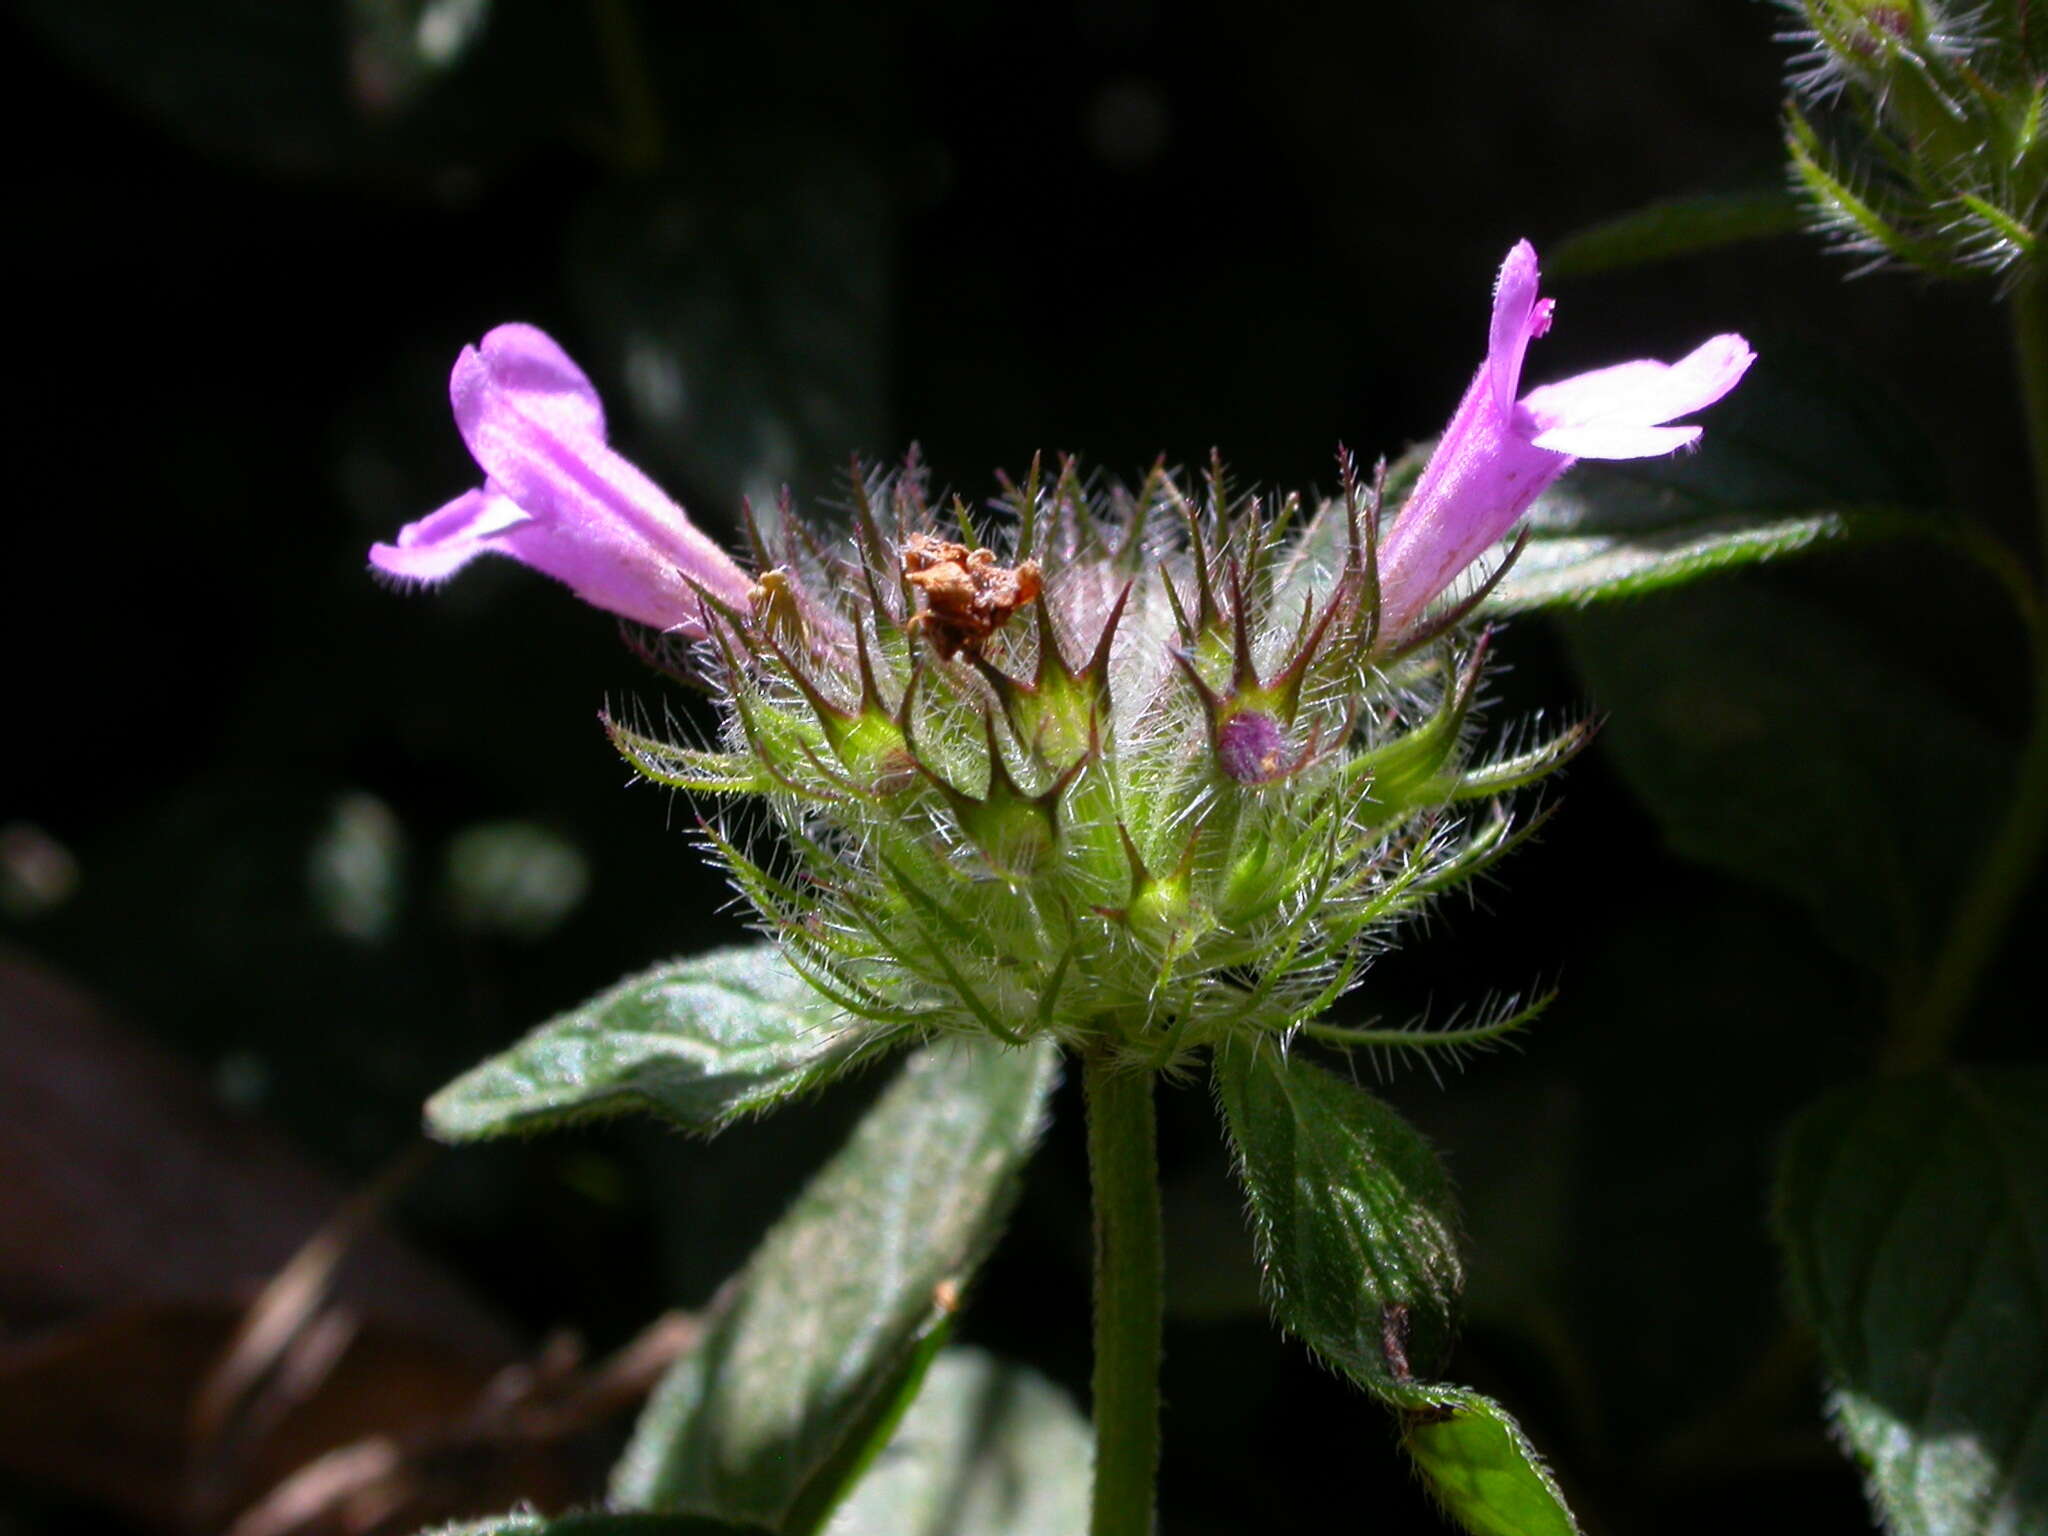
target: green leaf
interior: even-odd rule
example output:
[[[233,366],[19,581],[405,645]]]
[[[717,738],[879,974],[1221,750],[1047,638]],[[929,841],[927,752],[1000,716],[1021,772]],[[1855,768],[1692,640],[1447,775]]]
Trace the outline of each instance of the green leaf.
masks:
[[[508,1052],[471,1070],[434,1096],[425,1112],[433,1135],[461,1142],[540,1129],[577,1119],[641,1108],[662,1114],[689,1130],[706,1134],[833,1077],[895,1037],[895,1031],[848,1017],[788,967],[772,944],[723,948],[653,968],[541,1026]]]
[[[1286,1328],[1400,1413],[1403,1442],[1448,1513],[1478,1536],[1572,1536],[1578,1529],[1540,1458],[1507,1411],[1470,1389],[1418,1381],[1413,1369],[1431,1366],[1447,1348],[1463,1278],[1452,1193],[1441,1164],[1422,1137],[1378,1098],[1300,1056],[1283,1058],[1271,1051],[1239,1051],[1216,1060],[1215,1081],[1250,1203],[1257,1246],[1274,1310]]]
[[[1773,514],[1721,509],[1708,500],[1605,468],[1581,467],[1540,499],[1527,520],[1528,541],[1517,563],[1479,607],[1484,617],[1548,607],[1579,605],[1641,595],[1733,567],[1755,563],[1847,537],[1852,523],[1835,510]]]
[[[1783,511],[1729,507],[1719,496],[1671,482],[1673,471],[1641,466],[1581,465],[1537,501],[1526,520],[1528,539],[1518,560],[1476,610],[1483,617],[1547,608],[1581,607],[1654,593],[1721,572],[1836,543],[1904,539],[1939,546],[1954,558],[1973,563],[2004,588],[2019,612],[2031,614],[2035,604],[2024,568],[1998,539],[1976,526],[1900,505],[1844,503],[1831,509]]]
[[[1909,995],[1937,922],[1949,909],[1983,834],[1988,789],[2011,777],[2007,753],[1951,699],[1844,621],[1788,592],[1731,586],[1670,596],[1653,606],[1578,614],[1564,626],[1575,661],[1597,705],[1611,714],[1602,740],[1613,761],[1655,815],[1670,846],[1682,856],[1783,892],[1802,904],[1834,947]]]
[[[1577,1536],[1579,1528],[1546,1466],[1516,1421],[1497,1402],[1467,1388],[1414,1385],[1399,1394],[1403,1444],[1446,1512],[1476,1536]]]
[[[946,1310],[916,1336],[904,1358],[866,1407],[853,1417],[835,1449],[808,1475],[796,1500],[782,1521],[782,1529],[794,1533],[814,1533],[864,1478],[886,1446],[893,1440],[911,1407],[923,1394],[931,1369],[949,1343],[954,1315]]]
[[[816,1176],[721,1298],[704,1341],[658,1388],[614,1477],[614,1499],[624,1507],[686,1511],[755,1522],[790,1533],[816,1530],[913,1384],[918,1355],[946,1319],[1007,1214],[1017,1174],[1037,1139],[1058,1059],[1049,1045],[1012,1050],[980,1037],[943,1040],[916,1052],[837,1156]]]
[[[1839,1090],[1800,1115],[1786,1138],[1774,1214],[1795,1305],[1817,1333],[1832,1380],[1831,1406],[1844,1439],[1866,1471],[1873,1501],[1893,1536],[2011,1536],[2048,1531],[2048,1113],[2048,1070],[2030,1068],[1873,1081]]]
[[[970,1349],[951,1349],[939,1357],[916,1401],[868,1476],[855,1489],[826,1526],[827,1536],[1077,1536],[1087,1528],[1093,1446],[1088,1424],[1064,1392],[1030,1370]]]
[[[763,1528],[689,1516],[591,1511],[548,1517],[528,1510],[479,1520],[455,1522],[432,1529],[421,1536],[765,1536]]]
[[[582,903],[590,884],[589,864],[581,849],[558,834],[531,822],[512,820],[471,824],[454,835],[445,849],[441,892],[448,912],[458,926],[473,933],[494,934],[532,942],[550,935]]]
[[[1433,1150],[1399,1115],[1373,1095],[1300,1056],[1247,1048],[1218,1056],[1213,1077],[1247,1194],[1266,1288],[1281,1324],[1325,1358],[1382,1396],[1407,1379],[1409,1367],[1430,1368],[1447,1350],[1454,1324],[1453,1308],[1463,1281],[1454,1201],[1447,1177]]]
[[[1543,260],[1547,274],[1555,278],[1576,277],[1684,258],[1742,242],[1797,233],[1803,226],[1806,212],[1796,197],[1783,187],[1766,187],[1739,192],[1662,200],[1580,231],[1549,248]]]

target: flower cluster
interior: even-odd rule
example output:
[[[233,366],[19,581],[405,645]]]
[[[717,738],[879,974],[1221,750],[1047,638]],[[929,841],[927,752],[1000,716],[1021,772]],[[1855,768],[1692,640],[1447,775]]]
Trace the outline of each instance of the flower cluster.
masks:
[[[851,537],[829,540],[787,516],[754,537],[750,576],[606,445],[595,392],[549,339],[528,327],[502,327],[457,364],[455,412],[487,483],[371,552],[379,569],[438,580],[481,551],[508,554],[566,582],[589,602],[693,641],[696,672],[724,703],[725,737],[716,750],[672,745],[613,722],[614,742],[649,780],[768,809],[780,835],[756,845],[723,828],[705,834],[795,966],[851,1013],[912,1025],[1098,1043],[1160,1068],[1233,1031],[1287,1031],[1348,988],[1390,925],[1499,857],[1517,835],[1505,799],[1575,750],[1576,730],[1521,754],[1476,760],[1469,729],[1487,641],[1461,624],[1485,590],[1447,597],[1575,457],[1632,458],[1671,452],[1699,432],[1666,424],[1725,395],[1751,361],[1740,337],[1717,337],[1674,365],[1635,361],[1521,394],[1523,355],[1550,322],[1527,243],[1511,251],[1496,287],[1488,355],[1413,491],[1397,512],[1345,463],[1338,496],[1321,504],[1234,496],[1218,463],[1192,488],[1160,467],[1134,489],[1091,482],[1072,463],[1005,485],[985,528],[960,500],[935,500],[916,464],[858,487]]]
[[[1787,108],[1787,143],[1796,187],[1810,202],[1822,227],[1847,251],[1945,276],[2008,272],[2038,262],[2048,199],[2048,28],[2028,19],[2029,0],[1990,0],[1964,9],[1935,0],[1788,0],[1805,24],[1789,38],[1804,46],[1792,61],[1791,84],[1808,105]]]

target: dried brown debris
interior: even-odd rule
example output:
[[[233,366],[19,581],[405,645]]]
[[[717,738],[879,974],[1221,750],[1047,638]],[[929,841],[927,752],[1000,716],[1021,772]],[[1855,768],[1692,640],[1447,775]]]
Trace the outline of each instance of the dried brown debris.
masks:
[[[1042,581],[1039,563],[1028,559],[1013,567],[1001,565],[989,548],[974,548],[919,532],[908,535],[900,555],[905,576],[924,595],[925,605],[912,619],[912,626],[921,631],[943,658],[950,658],[962,650],[977,653],[983,641],[1041,593]]]

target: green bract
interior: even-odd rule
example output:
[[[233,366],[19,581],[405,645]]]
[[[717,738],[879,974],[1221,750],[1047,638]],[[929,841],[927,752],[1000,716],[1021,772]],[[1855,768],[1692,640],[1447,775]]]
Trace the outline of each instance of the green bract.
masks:
[[[1228,1034],[1286,1032],[1351,986],[1386,927],[1491,862],[1514,838],[1502,795],[1560,763],[1581,741],[1577,731],[1508,760],[1474,763],[1467,738],[1486,642],[1456,633],[1457,610],[1416,633],[1380,634],[1375,559],[1379,496],[1347,474],[1343,494],[1304,521],[1299,502],[1232,501],[1218,467],[1195,498],[1162,469],[1135,490],[1089,488],[1073,466],[1005,489],[1003,553],[984,549],[957,501],[939,519],[915,467],[862,488],[851,541],[831,547],[785,517],[755,544],[760,581],[744,608],[707,601],[709,637],[698,658],[726,707],[723,751],[670,746],[614,723],[616,745],[650,780],[766,807],[782,836],[753,840],[760,818],[740,811],[706,834],[797,969],[850,1014],[888,1023],[1105,1046],[1135,1064],[1169,1068]]]
[[[1795,187],[1808,199],[1820,225],[1850,251],[1943,276],[2022,272],[2039,259],[2044,205],[2048,205],[2048,44],[2038,23],[2029,24],[2025,0],[1994,0],[1968,7],[1927,0],[1799,0],[1807,29],[1794,35],[1808,46],[1794,61],[1792,83],[1811,103],[1786,109],[1786,138]]]

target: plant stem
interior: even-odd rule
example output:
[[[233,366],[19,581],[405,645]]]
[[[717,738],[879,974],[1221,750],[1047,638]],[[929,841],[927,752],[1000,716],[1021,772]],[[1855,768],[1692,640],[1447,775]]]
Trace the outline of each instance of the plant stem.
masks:
[[[1886,1054],[1886,1067],[1897,1072],[1917,1069],[1939,1062],[1973,1002],[1984,969],[2002,941],[2016,906],[2038,864],[2048,828],[2048,625],[2034,628],[2032,720],[2017,766],[2013,797],[1951,925],[1918,1007],[1904,1019]],[[2036,269],[2024,278],[2010,300],[2010,316],[2033,472],[2038,528],[2037,558],[2048,568],[2048,272]]]
[[[1095,1270],[1093,1397],[1095,1456],[1091,1536],[1151,1536],[1159,1446],[1158,1378],[1161,1350],[1163,1272],[1152,1072],[1119,1066],[1106,1050],[1092,1049],[1083,1058],[1094,1210]]]

